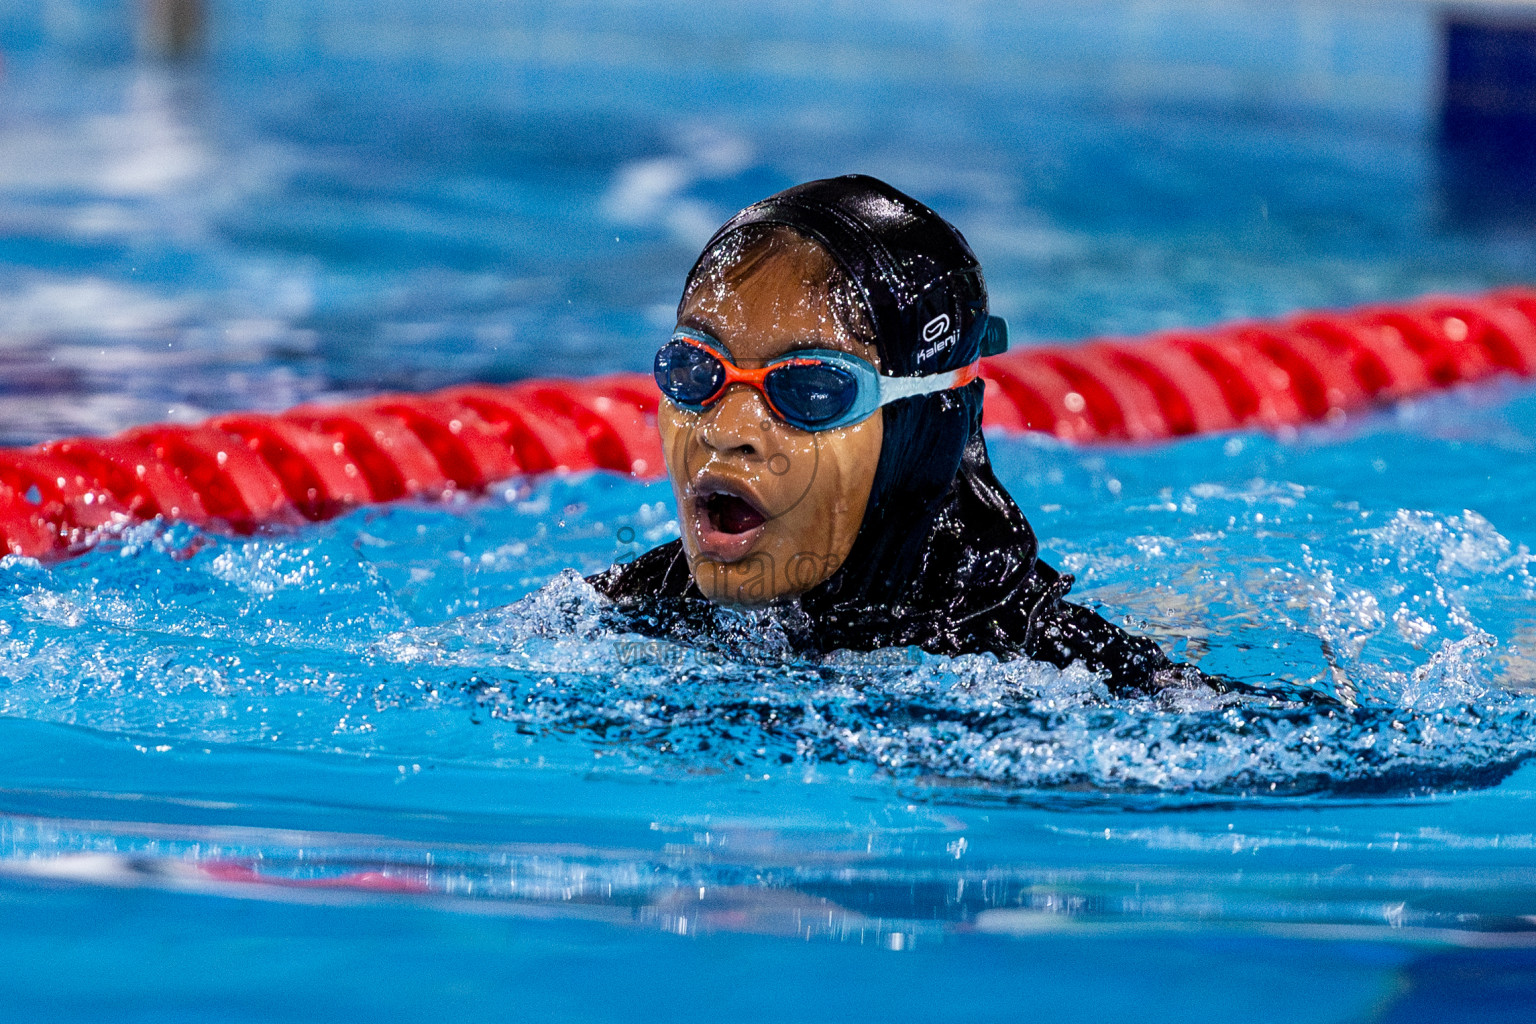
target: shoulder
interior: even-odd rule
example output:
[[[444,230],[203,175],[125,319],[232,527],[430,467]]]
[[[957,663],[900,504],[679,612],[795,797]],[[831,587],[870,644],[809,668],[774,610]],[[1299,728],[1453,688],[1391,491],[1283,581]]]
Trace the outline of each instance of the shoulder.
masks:
[[[711,604],[695,586],[680,541],[674,541],[647,552],[630,562],[619,564],[586,579],[592,586],[612,601],[619,616],[622,630],[647,636],[672,638],[706,636],[710,628]]]
[[[627,599],[689,596],[694,587],[692,577],[679,539],[649,551],[629,562],[617,564],[604,571],[587,578],[587,582],[610,599],[620,601]]]

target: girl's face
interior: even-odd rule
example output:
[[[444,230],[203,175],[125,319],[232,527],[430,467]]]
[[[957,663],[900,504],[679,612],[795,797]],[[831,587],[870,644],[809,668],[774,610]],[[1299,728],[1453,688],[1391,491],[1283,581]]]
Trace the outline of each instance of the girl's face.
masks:
[[[758,604],[804,592],[827,580],[845,561],[861,526],[882,446],[882,418],[879,413],[848,427],[818,432],[799,430],[777,419],[757,389],[736,383],[703,412],[695,413],[662,400],[658,419],[668,471],[677,502],[683,545],[695,583],[710,600],[734,604]],[[740,367],[755,368],[798,349],[823,348],[849,352],[879,366],[875,348],[855,337],[835,314],[826,281],[833,266],[827,253],[813,242],[797,239],[773,247],[768,255],[706,278],[684,304],[678,325],[704,331],[722,343]]]

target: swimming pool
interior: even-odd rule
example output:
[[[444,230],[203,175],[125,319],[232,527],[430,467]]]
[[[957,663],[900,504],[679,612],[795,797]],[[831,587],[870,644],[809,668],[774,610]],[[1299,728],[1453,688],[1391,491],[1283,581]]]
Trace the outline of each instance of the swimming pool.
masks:
[[[481,497],[371,509],[300,530],[235,540],[182,527],[139,527],[69,563],[0,562],[0,959],[0,994],[18,1018],[856,1018],[1290,1020],[1524,1019],[1535,993],[1535,641],[1536,392],[1504,380],[1293,436],[1229,435],[1146,449],[1072,449],[1044,439],[993,438],[998,470],[1082,596],[1215,672],[1355,690],[1362,710],[1329,714],[1210,699],[1111,701],[1083,674],[896,652],[797,663],[750,616],[722,615],[741,642],[710,650],[617,634],[574,578],[675,535],[666,487],[601,475],[515,482]],[[1423,6],[1210,5],[860,9],[779,4],[754,17],[613,4],[518,11],[468,2],[430,7],[224,5],[205,64],[167,71],[125,61],[118,5],[60,4],[48,20],[0,3],[1,442],[397,388],[645,367],[700,237],[737,206],[799,179],[855,168],[886,176],[954,217],[986,263],[996,306],[1027,339],[1069,338],[1536,280],[1534,236],[1488,212],[1467,218],[1432,144],[1433,12]]]

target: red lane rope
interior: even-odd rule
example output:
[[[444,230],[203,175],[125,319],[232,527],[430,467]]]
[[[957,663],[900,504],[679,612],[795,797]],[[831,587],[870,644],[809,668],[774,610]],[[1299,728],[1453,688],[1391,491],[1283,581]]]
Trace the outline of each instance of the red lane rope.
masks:
[[[110,438],[73,438],[22,450],[0,450],[0,551],[41,558],[80,549],[100,527],[160,517],[246,532],[265,524],[324,519],[360,505],[409,497],[441,497],[525,474],[600,469],[650,478],[665,470],[655,426],[658,395],[648,376],[622,374],[599,378],[462,386],[422,395],[386,395],[341,405],[300,407],[280,414],[244,413],[219,416],[199,425],[147,425]],[[1536,290],[1509,289],[1477,297],[1429,297],[1411,303],[1161,333],[1148,338],[1026,348],[985,361],[985,427],[995,431],[1042,431],[1075,443],[1150,442],[1184,435],[1249,428],[1271,429],[1343,418],[1366,407],[1501,373],[1536,377]]]

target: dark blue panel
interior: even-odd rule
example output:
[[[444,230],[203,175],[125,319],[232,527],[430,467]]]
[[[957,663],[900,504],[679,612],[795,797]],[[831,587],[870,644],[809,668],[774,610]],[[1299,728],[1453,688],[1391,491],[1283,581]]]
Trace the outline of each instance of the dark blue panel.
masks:
[[[1445,73],[1441,119],[1441,195],[1449,222],[1468,227],[1521,228],[1536,214],[1536,17],[1535,13],[1522,19],[1452,16],[1444,24]]]
[[[1536,152],[1536,15],[1525,21],[1483,21],[1453,17],[1446,22],[1446,73],[1443,108],[1443,137],[1451,145],[1479,145],[1520,153],[1528,158]]]

